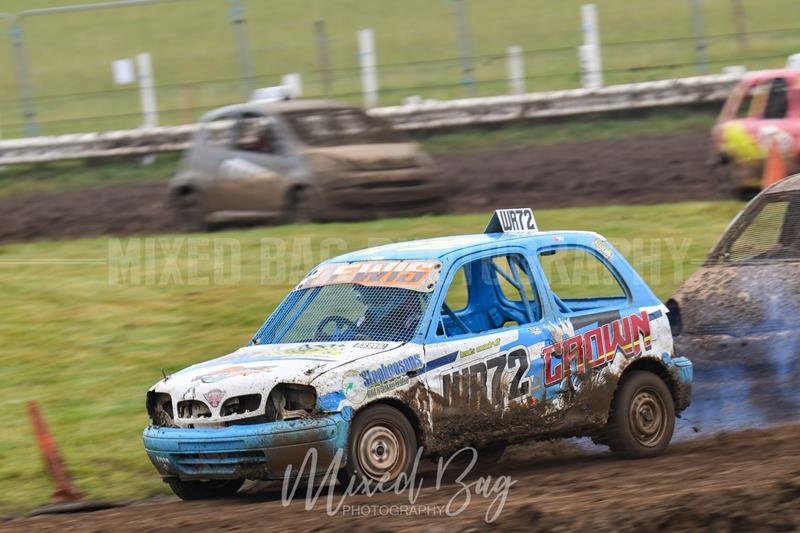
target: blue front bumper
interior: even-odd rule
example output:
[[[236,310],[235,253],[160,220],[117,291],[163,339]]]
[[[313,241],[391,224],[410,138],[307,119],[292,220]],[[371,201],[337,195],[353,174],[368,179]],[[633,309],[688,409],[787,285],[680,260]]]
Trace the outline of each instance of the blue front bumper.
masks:
[[[346,447],[349,422],[341,413],[307,420],[296,420],[218,428],[175,428],[148,426],[143,435],[145,449],[151,461],[162,476],[176,476],[182,479],[226,479],[235,478],[258,479],[282,479],[287,468],[290,464],[293,472],[299,469],[309,449],[315,448],[317,452],[317,467],[315,473],[324,472],[332,461],[337,451]],[[308,464],[304,473],[310,473]]]
[[[671,359],[674,370],[675,389],[674,393],[675,395],[676,411],[680,412],[688,407],[691,402],[693,375],[693,366],[690,360],[685,357],[676,357]]]

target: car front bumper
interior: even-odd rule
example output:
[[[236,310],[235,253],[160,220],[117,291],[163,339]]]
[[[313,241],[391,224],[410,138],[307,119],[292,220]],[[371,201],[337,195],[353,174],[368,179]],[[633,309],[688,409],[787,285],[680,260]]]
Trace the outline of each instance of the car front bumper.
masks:
[[[202,479],[282,479],[288,467],[296,475],[311,449],[316,450],[316,469],[310,457],[302,474],[323,473],[334,459],[339,450],[345,451],[349,424],[347,417],[340,413],[310,419],[285,421],[259,424],[230,426],[222,428],[177,428],[149,426],[144,430],[143,438],[146,453],[162,477],[177,477],[183,480]],[[341,459],[342,466],[346,457],[342,454]]]
[[[446,193],[441,177],[436,171],[423,168],[351,172],[336,175],[322,186],[324,197],[323,218],[337,220],[355,220],[381,215],[392,216],[411,215],[434,212],[442,206]]]
[[[681,412],[689,406],[691,402],[693,375],[693,364],[687,357],[672,357],[670,369],[673,374],[675,389],[675,397],[674,399],[677,412]]]

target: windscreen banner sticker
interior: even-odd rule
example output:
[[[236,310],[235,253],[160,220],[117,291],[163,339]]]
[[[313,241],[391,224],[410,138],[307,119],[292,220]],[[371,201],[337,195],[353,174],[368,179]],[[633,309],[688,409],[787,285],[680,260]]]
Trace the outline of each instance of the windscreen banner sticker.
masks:
[[[403,288],[419,292],[431,292],[438,280],[441,270],[441,262],[431,260],[407,260],[395,261],[386,260],[382,261],[364,261],[338,264],[334,263],[321,265],[308,274],[297,286],[295,290],[338,284],[356,284],[366,286]]]

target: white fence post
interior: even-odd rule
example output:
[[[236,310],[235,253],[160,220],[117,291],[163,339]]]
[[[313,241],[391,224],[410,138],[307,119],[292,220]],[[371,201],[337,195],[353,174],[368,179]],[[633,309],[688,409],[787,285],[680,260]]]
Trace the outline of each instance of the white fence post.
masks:
[[[519,95],[526,93],[526,86],[524,60],[523,52],[521,46],[511,46],[507,48],[508,62],[508,72],[511,94]]]
[[[359,55],[362,77],[362,87],[364,103],[365,107],[369,108],[377,106],[378,102],[378,84],[376,64],[376,54],[374,40],[374,34],[372,29],[366,29],[358,31],[358,39]]]
[[[300,73],[290,73],[285,75],[283,74],[281,84],[287,87],[291,98],[301,98],[303,93],[302,88],[302,79]]]
[[[137,72],[140,89],[141,106],[143,114],[142,128],[151,128],[158,125],[158,113],[156,99],[154,78],[152,69],[151,56],[149,53],[141,53],[136,55]]]
[[[582,83],[585,88],[599,88],[603,86],[602,58],[599,36],[599,32],[597,18],[597,12],[595,4],[583,4],[581,8],[582,31],[584,44],[578,49],[582,72]]]

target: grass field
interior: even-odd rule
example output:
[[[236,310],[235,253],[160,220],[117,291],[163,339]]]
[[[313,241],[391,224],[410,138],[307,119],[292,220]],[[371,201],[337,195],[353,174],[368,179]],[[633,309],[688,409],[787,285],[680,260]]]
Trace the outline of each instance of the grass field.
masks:
[[[165,4],[27,17],[24,24],[32,81],[45,133],[133,127],[140,123],[137,89],[112,85],[110,63],[146,50],[153,53],[162,123],[190,121],[207,108],[238,101],[243,97],[234,37],[228,11],[231,3],[223,0],[176,0]],[[315,19],[326,21],[333,83],[331,95],[356,102],[361,100],[355,32],[366,27],[375,29],[382,103],[394,103],[412,94],[432,98],[450,98],[464,95],[453,4],[450,0],[382,0],[374,3],[355,0],[245,0],[248,36],[258,86],[275,85],[286,72],[299,72],[303,77],[306,96],[323,94],[313,28]],[[528,91],[579,86],[580,78],[576,48],[581,42],[579,7],[585,0],[468,0],[477,95],[507,93],[505,50],[511,45],[520,45],[525,51]],[[661,0],[603,0],[597,3],[607,84],[697,74],[690,1],[668,2]],[[795,0],[742,0],[749,37],[745,47],[737,42],[730,0],[704,0],[709,70],[716,73],[723,65],[742,64],[754,69],[783,65],[787,54],[797,52],[800,19]],[[4,42],[0,54],[0,71],[8,73],[0,79],[0,123],[5,136],[20,135],[22,118],[10,46]],[[13,14],[26,9],[79,3],[83,0],[5,0],[0,8]]]
[[[485,150],[597,139],[621,139],[644,135],[660,135],[689,131],[709,131],[715,119],[715,110],[704,108],[672,108],[638,113],[631,116],[601,115],[560,120],[513,123],[491,129],[490,135],[485,128],[464,128],[417,138],[423,147],[433,153],[441,153],[474,150]],[[0,172],[0,198],[36,194],[51,194],[94,187],[153,182],[164,182],[174,175],[180,154],[166,154],[158,156],[154,164],[141,166],[138,158],[102,160],[90,162],[77,161],[35,165],[15,165]]]
[[[92,498],[124,499],[145,497],[166,492],[144,454],[139,434],[147,422],[144,406],[145,391],[160,375],[242,346],[284,294],[313,264],[330,255],[387,241],[480,231],[489,217],[476,215],[386,220],[368,223],[278,227],[201,235],[116,240],[104,238],[61,242],[43,242],[0,247],[0,291],[5,308],[0,327],[0,380],[3,384],[5,403],[0,413],[0,513],[18,512],[47,502],[51,489],[43,471],[25,409],[27,400],[38,400],[80,488]],[[657,206],[581,208],[538,212],[537,217],[542,228],[592,229],[607,235],[643,274],[661,297],[665,299],[696,266],[741,205],[736,203],[687,203]]]

